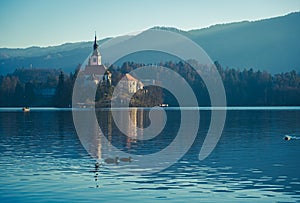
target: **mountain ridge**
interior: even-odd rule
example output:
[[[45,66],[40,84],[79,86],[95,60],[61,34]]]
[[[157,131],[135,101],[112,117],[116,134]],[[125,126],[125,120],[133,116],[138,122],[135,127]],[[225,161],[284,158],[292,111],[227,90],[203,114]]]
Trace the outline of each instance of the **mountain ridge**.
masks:
[[[296,56],[300,53],[300,41],[297,36],[300,36],[300,12],[294,12],[287,15],[253,21],[245,21],[222,24],[217,24],[206,28],[194,29],[187,31],[182,30],[172,27],[162,27],[156,26],[149,29],[160,29],[180,33],[194,41],[203,48],[214,61],[219,61],[219,63],[225,67],[236,68],[249,68],[264,70],[274,73],[286,72],[294,69],[299,72],[300,70],[300,57]],[[0,74],[5,74],[13,71],[17,68],[25,67],[62,68],[64,71],[69,72],[75,69],[80,62],[81,64],[91,51],[92,41],[85,42],[63,43],[65,44],[46,47],[38,47],[36,46],[24,48],[0,48]],[[106,38],[98,41],[100,45],[108,40],[113,38]],[[125,40],[127,36],[123,36]]]
[[[225,25],[217,25],[212,28],[198,31],[193,31],[189,32],[193,35],[192,39],[203,47],[209,55],[214,57],[215,60],[220,60],[220,63],[226,66],[237,68],[245,68],[264,69],[273,73],[284,72],[293,69],[300,71],[300,61],[297,55],[300,51],[300,41],[297,36],[300,36],[300,12],[292,13],[284,16],[251,22],[244,22]],[[235,58],[229,55],[238,56]]]

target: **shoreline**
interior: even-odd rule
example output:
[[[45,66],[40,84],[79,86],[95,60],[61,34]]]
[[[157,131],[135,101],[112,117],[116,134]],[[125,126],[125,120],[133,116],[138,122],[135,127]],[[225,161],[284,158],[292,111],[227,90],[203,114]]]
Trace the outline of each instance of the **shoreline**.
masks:
[[[30,111],[71,111],[75,110],[76,111],[105,110],[119,110],[136,109],[140,109],[149,110],[157,108],[157,109],[172,110],[224,110],[228,111],[237,110],[300,110],[300,106],[238,106],[216,107],[209,107],[211,106],[206,107],[200,106],[202,107],[160,107],[156,106],[158,107],[126,107],[112,108],[108,107],[98,108],[72,108],[50,107],[30,107]],[[0,112],[23,112],[22,109],[24,107],[0,107]]]

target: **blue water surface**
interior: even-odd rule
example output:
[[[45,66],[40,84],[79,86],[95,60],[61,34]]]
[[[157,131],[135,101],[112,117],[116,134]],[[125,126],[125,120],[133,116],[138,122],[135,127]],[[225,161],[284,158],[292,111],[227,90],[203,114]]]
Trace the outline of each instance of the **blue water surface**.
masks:
[[[166,147],[174,138],[180,124],[180,111],[200,111],[201,119],[197,138],[188,153],[170,167],[157,173],[145,175],[125,174],[121,163],[113,168],[102,165],[98,168],[95,167],[95,160],[86,152],[78,138],[74,127],[71,109],[39,108],[32,108],[29,113],[23,113],[21,108],[0,108],[0,202],[94,202],[98,201],[121,202],[127,201],[150,202],[285,202],[300,202],[300,140],[283,141],[283,135],[300,136],[300,107],[228,107],[226,121],[222,136],[214,151],[203,162],[198,159],[199,150],[206,135],[210,122],[210,114],[212,110],[219,110],[208,108],[165,108],[168,116],[167,124],[161,134],[157,138],[147,141],[129,139],[120,132],[110,118],[111,112],[107,109],[97,111],[98,119],[103,133],[110,139],[112,144],[120,149],[130,153],[141,154],[153,153]],[[149,109],[138,108],[134,110],[133,116],[137,115],[136,125],[142,128],[150,124],[148,116]]]

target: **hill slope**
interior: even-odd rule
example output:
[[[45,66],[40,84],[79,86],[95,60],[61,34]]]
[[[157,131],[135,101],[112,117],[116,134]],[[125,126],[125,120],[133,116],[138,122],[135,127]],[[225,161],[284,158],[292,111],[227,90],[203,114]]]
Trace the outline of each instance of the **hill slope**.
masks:
[[[294,13],[285,16],[268,19],[252,22],[243,22],[213,26],[205,29],[195,30],[188,31],[190,38],[203,47],[213,60],[217,60],[225,66],[228,66],[232,68],[252,68],[256,69],[267,70],[272,73],[284,72],[293,69],[300,71],[300,59],[299,55],[300,51],[300,12]]]
[[[0,48],[0,74],[5,74],[13,71],[17,68],[27,68],[31,67],[36,68],[54,68],[58,69],[60,68],[67,72],[75,71],[74,70],[78,65],[78,64],[83,62],[91,51],[91,44],[94,42],[80,42],[76,43],[69,43],[57,46],[45,47],[31,47],[23,49],[16,49]],[[102,44],[110,38],[105,38],[107,39],[100,40],[99,43]]]
[[[277,73],[289,71],[294,69],[300,73],[300,59],[299,55],[300,51],[300,11],[284,16],[257,21],[251,22],[246,21],[242,22],[218,25],[212,26],[208,28],[196,30],[191,30],[186,32],[175,28],[162,28],[156,27],[156,29],[163,29],[183,34],[198,43],[209,55],[214,61],[218,60],[221,65],[233,68],[250,68],[266,70],[272,73]],[[32,66],[38,68],[61,68],[67,72],[73,71],[79,63],[82,63],[91,51],[92,42],[80,42],[76,43],[70,43],[57,46],[43,48],[39,47],[32,47],[24,49],[14,49],[0,48],[0,74],[5,74],[13,71],[17,68],[23,67],[27,68]],[[139,37],[137,36],[121,36],[120,41],[132,37]],[[100,45],[109,38],[99,41]],[[139,56],[139,60],[145,58],[145,56]],[[148,54],[146,58],[151,58]]]

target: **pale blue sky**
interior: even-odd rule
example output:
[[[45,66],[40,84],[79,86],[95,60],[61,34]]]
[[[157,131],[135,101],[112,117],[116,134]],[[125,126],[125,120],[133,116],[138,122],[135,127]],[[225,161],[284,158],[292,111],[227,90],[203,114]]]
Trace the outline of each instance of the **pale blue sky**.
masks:
[[[185,30],[201,28],[220,23],[233,22],[245,20],[254,20],[283,15],[296,11],[300,11],[300,0],[179,0],[91,0],[0,0],[0,47],[18,47],[41,46],[57,45],[68,42],[88,41],[93,39],[94,31],[97,31],[98,38],[103,38],[111,36],[116,36],[144,30],[157,25],[162,26],[174,27]]]

